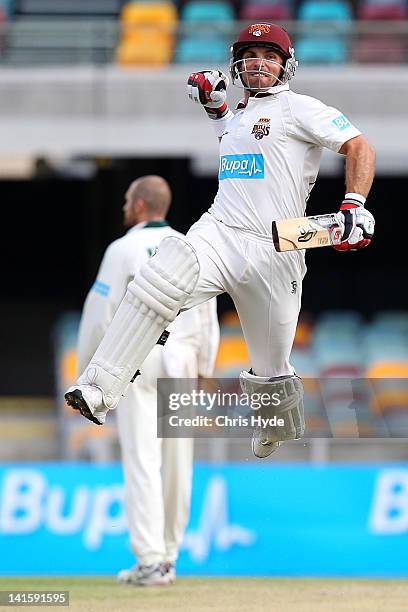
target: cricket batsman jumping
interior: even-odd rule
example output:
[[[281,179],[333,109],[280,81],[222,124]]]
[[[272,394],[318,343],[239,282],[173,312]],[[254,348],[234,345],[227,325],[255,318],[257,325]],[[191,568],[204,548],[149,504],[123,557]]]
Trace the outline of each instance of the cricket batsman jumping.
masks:
[[[359,250],[370,244],[374,230],[374,217],[364,206],[374,178],[375,153],[368,141],[342,112],[314,98],[293,93],[288,86],[298,67],[289,34],[282,28],[270,23],[257,23],[244,28],[232,46],[230,71],[232,83],[243,87],[244,95],[234,114],[227,105],[228,77],[218,70],[204,70],[190,75],[187,86],[189,98],[204,108],[220,142],[219,188],[212,206],[190,229],[185,238],[169,237],[162,241],[156,254],[145,263],[131,283],[102,341],[84,372],[65,396],[67,403],[94,422],[103,425],[108,410],[115,408],[133,377],[163,332],[181,311],[226,292],[232,297],[239,315],[251,362],[251,370],[240,374],[241,388],[249,395],[256,393],[280,394],[280,404],[268,407],[268,415],[284,418],[284,426],[255,430],[252,442],[254,455],[267,458],[284,441],[302,437],[304,432],[303,387],[289,360],[300,310],[302,281],[306,271],[303,251],[276,252],[273,245],[272,221],[305,215],[306,204],[317,177],[323,147],[346,156],[346,192],[340,207],[341,243],[334,248],[343,251]]]

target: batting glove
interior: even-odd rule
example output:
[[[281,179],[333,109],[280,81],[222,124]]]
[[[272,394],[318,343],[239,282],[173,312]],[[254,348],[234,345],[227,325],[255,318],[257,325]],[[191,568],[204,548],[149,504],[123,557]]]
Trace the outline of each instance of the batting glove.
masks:
[[[211,119],[219,119],[225,116],[229,110],[226,100],[226,90],[229,84],[229,79],[225,74],[218,70],[207,70],[193,73],[189,76],[187,86],[188,95],[191,100],[202,105]]]
[[[341,206],[340,211],[337,215],[342,232],[341,243],[333,247],[339,251],[355,251],[366,247],[370,244],[374,233],[375,221],[373,216],[369,211],[365,209],[363,204],[352,199],[346,197]]]

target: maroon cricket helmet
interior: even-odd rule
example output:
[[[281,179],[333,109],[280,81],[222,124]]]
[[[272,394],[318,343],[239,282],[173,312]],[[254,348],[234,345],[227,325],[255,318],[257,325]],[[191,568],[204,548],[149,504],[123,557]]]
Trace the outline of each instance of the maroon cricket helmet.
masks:
[[[259,23],[250,25],[240,32],[237,41],[233,44],[231,49],[234,60],[239,59],[239,55],[247,48],[254,46],[270,46],[289,60],[292,56],[291,50],[293,47],[290,37],[285,29],[277,25],[270,23]]]
[[[239,66],[239,62],[245,49],[256,46],[267,46],[281,54],[284,60],[283,65],[283,76],[279,81],[283,83],[293,78],[298,62],[295,60],[294,49],[289,35],[285,29],[273,23],[257,23],[248,26],[240,32],[238,38],[231,47],[231,51],[230,72],[234,83],[240,74]]]

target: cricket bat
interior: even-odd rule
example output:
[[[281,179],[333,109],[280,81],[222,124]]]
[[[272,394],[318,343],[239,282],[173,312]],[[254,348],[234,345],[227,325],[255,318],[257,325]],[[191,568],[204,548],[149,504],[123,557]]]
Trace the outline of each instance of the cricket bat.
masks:
[[[275,248],[279,252],[302,249],[307,249],[335,245],[341,242],[342,230],[336,213],[328,214],[297,218],[277,220],[272,223],[272,232]]]

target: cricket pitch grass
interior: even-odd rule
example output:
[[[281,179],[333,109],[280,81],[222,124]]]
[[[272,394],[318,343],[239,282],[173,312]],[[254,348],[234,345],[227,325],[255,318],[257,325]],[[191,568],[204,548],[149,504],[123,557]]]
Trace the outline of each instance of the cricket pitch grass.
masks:
[[[58,606],[62,610],[85,612],[102,611],[123,612],[127,611],[182,612],[202,612],[210,610],[216,612],[383,612],[402,612],[408,610],[408,581],[400,580],[321,579],[255,578],[178,578],[175,584],[169,587],[144,588],[118,585],[115,578],[107,577],[28,578],[13,578],[1,577],[0,590],[62,590],[69,591],[70,603],[69,607]],[[38,606],[1,607],[0,610],[39,610]],[[57,610],[54,606],[45,607]]]

